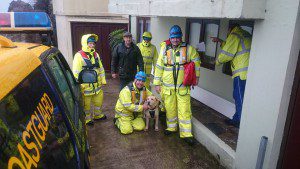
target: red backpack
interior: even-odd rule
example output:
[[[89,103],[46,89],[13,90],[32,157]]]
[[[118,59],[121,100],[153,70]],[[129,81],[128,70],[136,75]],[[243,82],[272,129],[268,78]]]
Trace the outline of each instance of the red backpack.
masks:
[[[191,62],[188,63],[184,65],[184,76],[183,85],[186,86],[195,86],[197,83],[197,79],[195,69],[195,63],[191,61]]]

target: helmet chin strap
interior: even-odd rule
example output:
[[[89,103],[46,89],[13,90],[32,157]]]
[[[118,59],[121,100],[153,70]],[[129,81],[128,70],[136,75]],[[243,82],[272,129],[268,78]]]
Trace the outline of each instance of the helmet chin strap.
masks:
[[[150,46],[150,42],[146,42],[144,39],[142,42],[142,45],[146,47]]]

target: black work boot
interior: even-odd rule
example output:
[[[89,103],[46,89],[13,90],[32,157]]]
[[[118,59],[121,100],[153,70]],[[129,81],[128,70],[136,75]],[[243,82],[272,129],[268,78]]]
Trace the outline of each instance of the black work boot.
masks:
[[[165,130],[164,133],[164,135],[168,136],[172,134],[173,132],[174,134],[174,132],[167,130]]]
[[[187,137],[183,138],[184,141],[191,146],[193,146],[196,142],[196,140],[192,137]]]
[[[95,125],[94,124],[94,122],[92,120],[88,122],[87,121],[86,125],[91,126]]]
[[[107,116],[105,114],[104,116],[98,119],[93,119],[97,121],[100,120],[106,120],[107,118]]]

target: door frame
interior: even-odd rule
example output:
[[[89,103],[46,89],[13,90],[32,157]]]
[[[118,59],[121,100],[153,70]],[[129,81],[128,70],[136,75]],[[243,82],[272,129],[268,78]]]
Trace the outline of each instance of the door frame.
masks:
[[[298,54],[298,59],[296,68],[294,76],[294,80],[290,98],[290,101],[287,115],[285,125],[282,142],[280,150],[280,154],[278,159],[277,168],[278,169],[283,169],[285,164],[287,149],[289,145],[288,144],[289,139],[292,131],[292,125],[294,118],[294,113],[297,113],[294,111],[295,107],[298,94],[299,96],[300,94],[300,59],[299,61],[300,55],[300,50]]]

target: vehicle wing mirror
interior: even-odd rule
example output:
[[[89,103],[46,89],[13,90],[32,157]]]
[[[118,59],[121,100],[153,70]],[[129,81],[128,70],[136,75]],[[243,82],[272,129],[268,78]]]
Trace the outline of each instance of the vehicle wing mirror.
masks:
[[[78,81],[80,84],[85,83],[96,83],[98,82],[97,73],[95,70],[89,69],[84,69],[79,73],[78,80]]]

